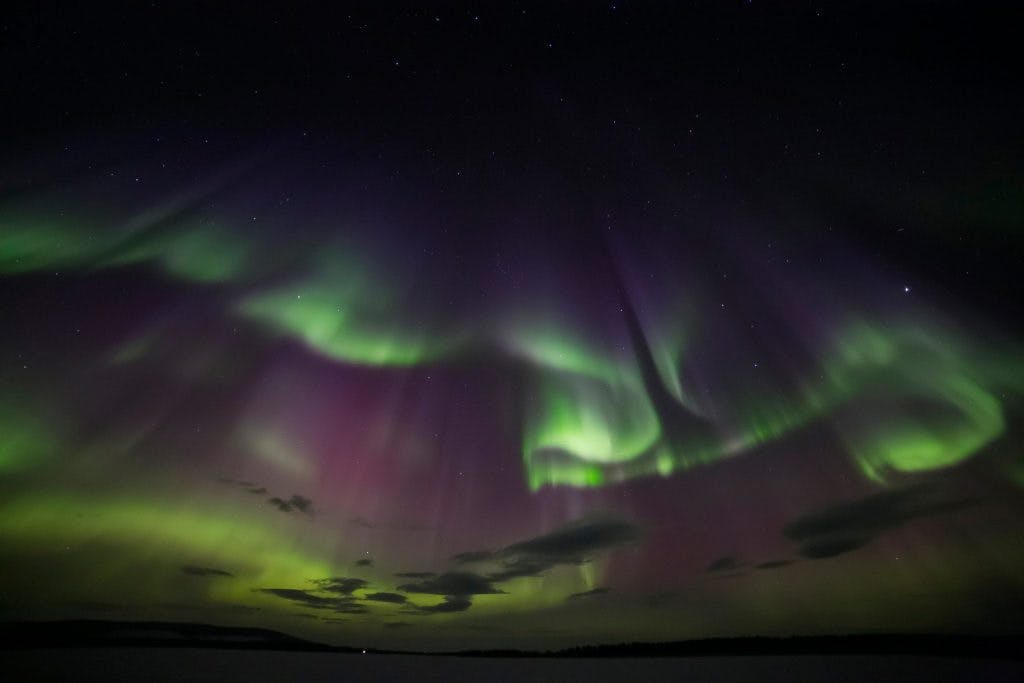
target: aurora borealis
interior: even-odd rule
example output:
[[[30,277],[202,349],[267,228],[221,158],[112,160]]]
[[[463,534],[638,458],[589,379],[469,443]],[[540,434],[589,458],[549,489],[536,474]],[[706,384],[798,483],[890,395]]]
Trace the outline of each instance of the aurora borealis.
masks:
[[[328,18],[311,11],[194,14],[182,7],[16,12],[0,52],[10,72],[0,184],[0,620],[164,620],[267,627],[329,643],[422,649],[523,648],[729,636],[883,632],[1020,633],[1024,625],[1024,344],[1019,277],[1024,251],[1024,150],[1016,129],[1024,109],[1014,68],[997,11],[931,6],[924,22],[909,8],[796,9],[616,3],[583,7],[514,4],[502,9],[406,11],[371,3]]]

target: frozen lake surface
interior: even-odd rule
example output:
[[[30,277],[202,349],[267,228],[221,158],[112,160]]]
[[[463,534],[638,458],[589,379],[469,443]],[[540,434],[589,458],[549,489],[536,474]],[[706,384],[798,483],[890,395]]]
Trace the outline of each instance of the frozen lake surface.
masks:
[[[1024,661],[905,656],[769,656],[658,658],[486,658],[401,655],[363,655],[328,653],[159,648],[84,648],[0,651],[5,681],[300,681],[310,683],[321,681],[414,681],[418,682],[549,681],[553,683],[620,681],[830,681],[1015,681],[1024,680]]]

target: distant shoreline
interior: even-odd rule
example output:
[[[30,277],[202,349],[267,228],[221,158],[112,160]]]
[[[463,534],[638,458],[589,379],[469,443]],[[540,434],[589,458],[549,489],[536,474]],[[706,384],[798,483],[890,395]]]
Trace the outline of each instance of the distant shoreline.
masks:
[[[127,647],[190,648],[435,656],[510,658],[603,658],[702,657],[833,655],[876,655],[1024,659],[1024,635],[888,634],[861,634],[817,636],[716,638],[658,643],[624,643],[573,647],[552,651],[506,650],[416,651],[334,646],[306,640],[273,630],[180,622],[155,622],[73,620],[69,621],[38,621],[0,622],[0,649],[92,648]]]

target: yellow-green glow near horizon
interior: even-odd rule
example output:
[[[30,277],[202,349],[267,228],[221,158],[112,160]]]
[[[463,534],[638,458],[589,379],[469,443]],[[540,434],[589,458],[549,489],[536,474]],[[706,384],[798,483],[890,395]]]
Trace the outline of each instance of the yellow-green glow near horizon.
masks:
[[[257,606],[272,613],[291,614],[295,607],[279,597],[262,592],[263,588],[286,588],[329,598],[333,595],[316,584],[317,580],[351,573],[355,566],[331,560],[344,548],[344,541],[326,529],[313,529],[305,518],[286,517],[271,509],[244,510],[223,506],[196,506],[190,502],[163,498],[151,493],[144,497],[109,494],[91,497],[60,490],[46,490],[0,503],[0,534],[9,553],[44,545],[71,558],[88,551],[110,554],[111,561],[76,569],[87,574],[95,585],[71,585],[54,592],[53,600],[115,598],[141,604],[160,599],[167,587],[181,581],[181,566],[196,564],[228,569],[232,576],[203,583],[205,599],[212,605]],[[474,613],[483,614],[526,611],[560,603],[568,593],[580,589],[579,574],[571,566],[553,569],[545,577],[523,577],[504,582],[505,594],[473,596]],[[368,582],[350,594],[368,612],[350,616],[365,620],[399,613],[400,605],[363,600],[365,594],[393,591],[396,577],[361,568]],[[154,574],[129,577],[130,592],[119,577],[128,559]],[[437,596],[410,594],[407,605],[427,607],[438,602]],[[425,618],[444,621],[460,615],[439,613]],[[310,608],[326,617],[332,610]],[[593,581],[593,567],[583,575]],[[304,527],[303,533],[296,533],[295,525]]]
[[[241,581],[211,584],[211,599],[250,605],[256,601],[251,588],[269,585],[304,585],[310,577],[332,576],[332,562],[306,548],[304,542],[286,528],[272,526],[252,514],[240,515],[238,510],[198,508],[188,502],[111,495],[95,498],[57,491],[41,491],[29,496],[18,497],[0,505],[0,533],[11,550],[24,545],[29,548],[44,542],[56,548],[78,549],[100,543],[108,545],[120,553],[143,558],[162,558],[170,572],[177,573],[179,566],[199,562],[232,569]]]

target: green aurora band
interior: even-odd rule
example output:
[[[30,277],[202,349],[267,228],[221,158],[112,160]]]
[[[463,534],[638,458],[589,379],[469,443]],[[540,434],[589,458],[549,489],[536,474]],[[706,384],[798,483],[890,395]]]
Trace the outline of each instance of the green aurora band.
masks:
[[[831,419],[865,476],[883,482],[888,471],[913,472],[952,466],[972,456],[1003,434],[1005,423],[998,387],[1023,388],[1021,363],[1003,359],[981,362],[978,354],[939,329],[849,321],[819,357],[819,371],[797,381],[800,391],[756,394],[745,390],[701,402],[682,380],[680,368],[700,360],[682,328],[653,334],[650,354],[662,388],[686,412],[709,422],[711,434],[681,440],[669,438],[667,418],[657,412],[634,357],[586,343],[559,326],[499,323],[498,334],[475,329],[472,335],[415,319],[403,287],[392,285],[353,250],[328,248],[304,274],[238,292],[230,311],[276,336],[298,340],[310,350],[337,362],[376,367],[407,367],[446,361],[471,341],[490,340],[531,367],[532,391],[526,405],[521,449],[528,483],[532,491],[546,485],[598,486],[644,476],[665,476],[736,455],[779,439],[817,420]],[[242,284],[259,270],[256,245],[207,217],[174,218],[175,201],[104,230],[36,220],[17,211],[3,211],[0,235],[0,273],[15,274],[62,268],[89,270],[148,264],[177,279],[200,284]],[[0,450],[0,468],[22,469],[53,450],[52,437],[30,419],[17,418],[4,430],[9,436]],[[142,345],[114,356],[120,358],[147,351]]]
[[[329,358],[359,365],[404,367],[435,361],[450,351],[456,345],[454,340],[439,340],[411,325],[398,323],[398,294],[384,285],[382,278],[374,277],[352,260],[343,266],[336,263],[322,265],[311,277],[248,296],[236,307],[239,313],[279,334],[301,340],[308,348]]]
[[[1022,387],[1022,366],[1003,360],[998,371],[964,351],[948,336],[933,330],[885,327],[858,322],[848,324],[831,351],[823,356],[817,379],[803,382],[801,395],[733,396],[721,406],[707,406],[703,414],[719,415],[713,440],[694,436],[692,443],[674,444],[661,436],[664,431],[645,394],[637,370],[619,367],[619,384],[603,383],[591,378],[566,376],[560,367],[542,372],[541,397],[526,424],[523,455],[530,487],[535,490],[545,485],[598,486],[642,476],[668,475],[736,455],[781,438],[820,419],[833,420],[861,471],[876,482],[885,482],[887,471],[912,472],[948,467],[964,461],[998,438],[1006,428],[998,393],[999,386]]]

